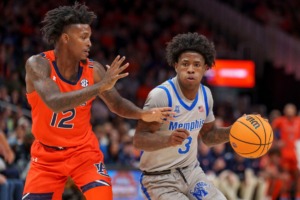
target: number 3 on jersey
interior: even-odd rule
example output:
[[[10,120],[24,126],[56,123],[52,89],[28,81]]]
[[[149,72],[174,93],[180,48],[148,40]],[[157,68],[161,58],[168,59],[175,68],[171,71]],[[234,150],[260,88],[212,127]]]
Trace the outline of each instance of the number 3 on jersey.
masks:
[[[178,151],[179,154],[186,154],[190,149],[192,141],[192,137],[190,136],[186,139],[187,141],[185,145],[185,148],[179,148]]]
[[[68,129],[72,129],[74,125],[75,124],[69,122],[75,118],[76,114],[76,110],[74,108],[66,111],[64,111],[62,113],[63,117],[57,122],[57,117],[58,113],[53,113],[50,125],[53,127]]]

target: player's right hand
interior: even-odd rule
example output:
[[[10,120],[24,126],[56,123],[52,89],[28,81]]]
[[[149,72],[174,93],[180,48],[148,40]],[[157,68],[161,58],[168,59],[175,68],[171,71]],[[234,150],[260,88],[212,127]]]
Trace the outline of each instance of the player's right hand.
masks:
[[[169,141],[170,146],[175,146],[180,145],[182,144],[184,140],[188,138],[190,134],[187,130],[182,128],[177,128],[179,129],[174,130],[170,136],[169,139],[168,143]]]
[[[127,63],[123,65],[121,64],[124,62],[125,58],[125,56],[121,57],[118,55],[114,60],[110,66],[108,65],[106,65],[107,69],[105,74],[102,80],[101,79],[102,84],[101,91],[102,92],[112,89],[118,80],[127,76],[128,76],[129,73],[128,72],[124,73],[122,73],[129,65],[129,63]]]

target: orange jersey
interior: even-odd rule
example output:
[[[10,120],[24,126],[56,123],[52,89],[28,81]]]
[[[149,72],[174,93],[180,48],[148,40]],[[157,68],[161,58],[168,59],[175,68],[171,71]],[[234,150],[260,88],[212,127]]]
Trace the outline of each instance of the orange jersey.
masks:
[[[92,132],[92,127],[90,123],[91,112],[90,111],[93,98],[81,105],[63,112],[56,113],[48,108],[36,91],[26,95],[27,96],[28,101],[31,106],[32,120],[32,132],[36,139],[45,145],[54,146],[68,147],[80,145],[86,142]],[[93,73],[93,62],[88,59],[86,63],[80,63],[77,82],[71,82],[63,78],[59,72],[57,67],[53,50],[51,51],[43,52],[41,55],[48,59],[51,67],[51,78],[58,86],[61,92],[68,92],[81,89],[90,85],[94,84]]]
[[[284,117],[280,117],[274,120],[272,124],[273,128],[274,128],[279,130],[281,140],[285,143],[283,150],[282,148],[282,153],[286,156],[296,157],[295,156],[295,151],[296,153],[295,146],[295,141],[299,139],[300,139],[300,117],[294,117],[293,119],[289,120],[285,117],[283,116]]]

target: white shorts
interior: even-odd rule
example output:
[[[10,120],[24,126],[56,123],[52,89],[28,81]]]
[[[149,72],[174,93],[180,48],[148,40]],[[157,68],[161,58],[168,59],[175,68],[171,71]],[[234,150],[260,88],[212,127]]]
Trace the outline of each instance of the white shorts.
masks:
[[[145,199],[150,200],[214,200],[226,200],[226,197],[215,187],[211,181],[209,181],[201,168],[198,162],[195,163],[185,168],[181,169],[173,169],[168,173],[162,173],[160,176],[158,171],[156,174],[158,175],[150,175],[142,174],[141,179],[141,185],[144,196]]]

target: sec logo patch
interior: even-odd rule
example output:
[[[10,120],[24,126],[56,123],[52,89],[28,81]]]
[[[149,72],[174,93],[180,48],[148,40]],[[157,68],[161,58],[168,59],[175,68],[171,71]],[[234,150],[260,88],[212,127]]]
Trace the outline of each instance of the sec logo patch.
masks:
[[[81,82],[81,86],[83,87],[87,87],[89,83],[88,80],[84,79],[82,79]]]

